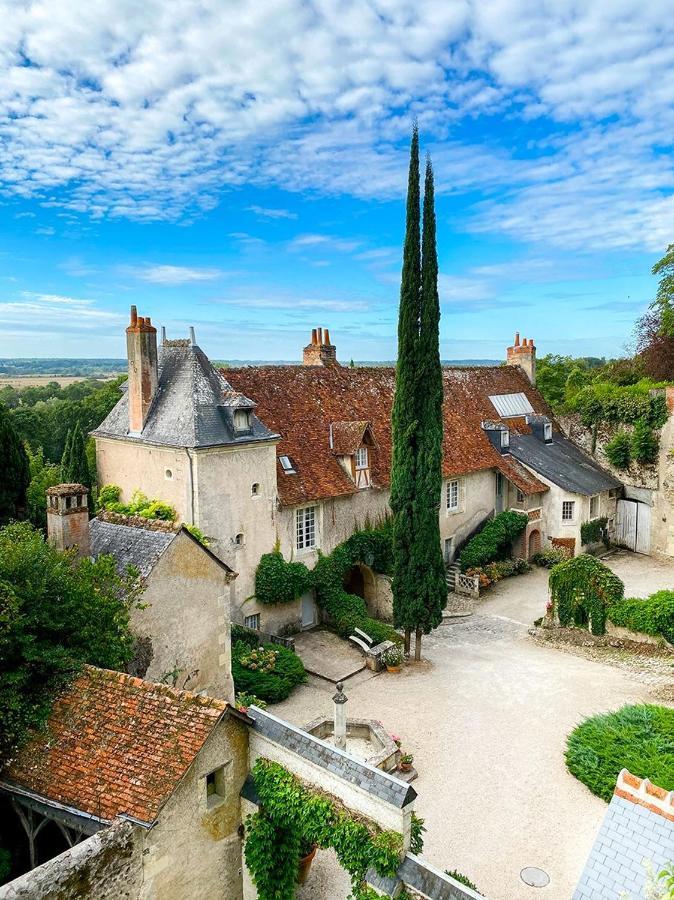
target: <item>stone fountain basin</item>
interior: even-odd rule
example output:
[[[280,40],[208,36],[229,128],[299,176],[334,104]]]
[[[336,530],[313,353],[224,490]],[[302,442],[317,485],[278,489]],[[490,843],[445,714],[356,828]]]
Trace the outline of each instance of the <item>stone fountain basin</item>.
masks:
[[[375,767],[387,772],[393,772],[398,766],[402,752],[378,720],[346,718],[346,752]],[[320,717],[303,726],[305,731],[330,743],[334,743],[334,719]]]

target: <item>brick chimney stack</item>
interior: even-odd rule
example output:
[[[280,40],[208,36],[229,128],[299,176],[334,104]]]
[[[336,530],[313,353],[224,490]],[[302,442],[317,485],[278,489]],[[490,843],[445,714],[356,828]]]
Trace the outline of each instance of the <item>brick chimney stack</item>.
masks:
[[[127,340],[128,374],[129,434],[139,436],[143,429],[149,409],[157,388],[158,378],[157,349],[157,332],[149,317],[138,317],[136,306],[132,306],[130,323],[126,330]]]
[[[526,373],[531,383],[535,385],[536,375],[536,349],[532,338],[523,338],[520,343],[520,333],[516,331],[513,345],[507,348],[507,364],[520,366]]]
[[[90,554],[89,514],[87,500],[88,488],[80,483],[54,485],[47,489],[47,530],[49,543],[61,551],[76,547],[79,556],[87,558]]]
[[[311,338],[311,342],[303,349],[303,365],[308,366],[324,366],[339,365],[336,356],[336,346],[330,343],[330,338],[329,329],[318,327],[312,329]]]

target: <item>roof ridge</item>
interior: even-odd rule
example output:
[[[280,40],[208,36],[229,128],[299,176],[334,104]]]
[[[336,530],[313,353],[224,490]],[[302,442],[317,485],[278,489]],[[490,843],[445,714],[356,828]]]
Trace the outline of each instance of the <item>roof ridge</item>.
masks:
[[[614,791],[614,795],[644,807],[674,822],[674,790],[668,790],[654,784],[647,778],[641,778],[633,774],[624,767],[619,774]]]
[[[153,682],[119,671],[85,664],[83,671],[90,677],[120,683],[126,683],[141,690],[154,693],[159,693],[179,701],[194,702],[203,707],[210,707],[224,712],[228,708],[229,704],[226,700],[182,689],[177,689],[161,682]]]

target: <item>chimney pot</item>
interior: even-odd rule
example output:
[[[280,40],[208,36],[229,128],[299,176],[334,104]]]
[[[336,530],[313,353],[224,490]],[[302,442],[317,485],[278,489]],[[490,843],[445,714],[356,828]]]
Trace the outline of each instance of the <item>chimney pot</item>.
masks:
[[[324,342],[323,341],[323,331],[321,327],[317,327],[317,334],[318,342],[319,346],[322,346]]]
[[[190,341],[192,346],[196,345],[196,341],[195,330],[193,326],[190,326],[189,331],[190,337]]]
[[[519,332],[515,332],[514,346],[516,347],[520,345],[520,336]]]
[[[130,326],[135,327],[138,319],[137,314],[137,307],[132,304],[130,312]]]
[[[324,330],[324,344],[326,345],[330,345],[330,338],[329,331],[326,327]]]
[[[151,325],[150,318],[137,315],[136,307],[132,307],[132,325],[127,330],[128,384],[129,432],[137,437],[142,431],[158,384],[157,345],[156,329]]]
[[[165,326],[162,326],[161,331],[161,339],[163,345],[165,343],[167,339],[166,328]]]
[[[311,344],[315,346],[316,345],[318,344],[317,331],[316,327],[312,329],[311,340]]]

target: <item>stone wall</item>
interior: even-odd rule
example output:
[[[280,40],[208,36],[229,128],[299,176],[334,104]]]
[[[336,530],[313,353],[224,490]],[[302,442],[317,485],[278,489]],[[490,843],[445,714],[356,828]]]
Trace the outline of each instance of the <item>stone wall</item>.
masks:
[[[168,672],[179,671],[177,685],[193,691],[204,690],[214,696],[233,699],[233,685],[231,675],[230,621],[230,595],[233,589],[222,566],[199,547],[191,537],[183,532],[178,534],[164,553],[148,578],[146,590],[142,597],[143,609],[132,610],[132,626],[135,633],[149,638],[152,645],[152,659],[144,677],[152,681],[162,681]],[[185,684],[185,678],[195,672],[189,681]]]
[[[97,900],[140,900],[143,882],[142,841],[144,830],[125,821],[118,821],[109,828],[98,832],[70,849],[33,870],[0,887],[0,900],[81,900],[88,897]]]

